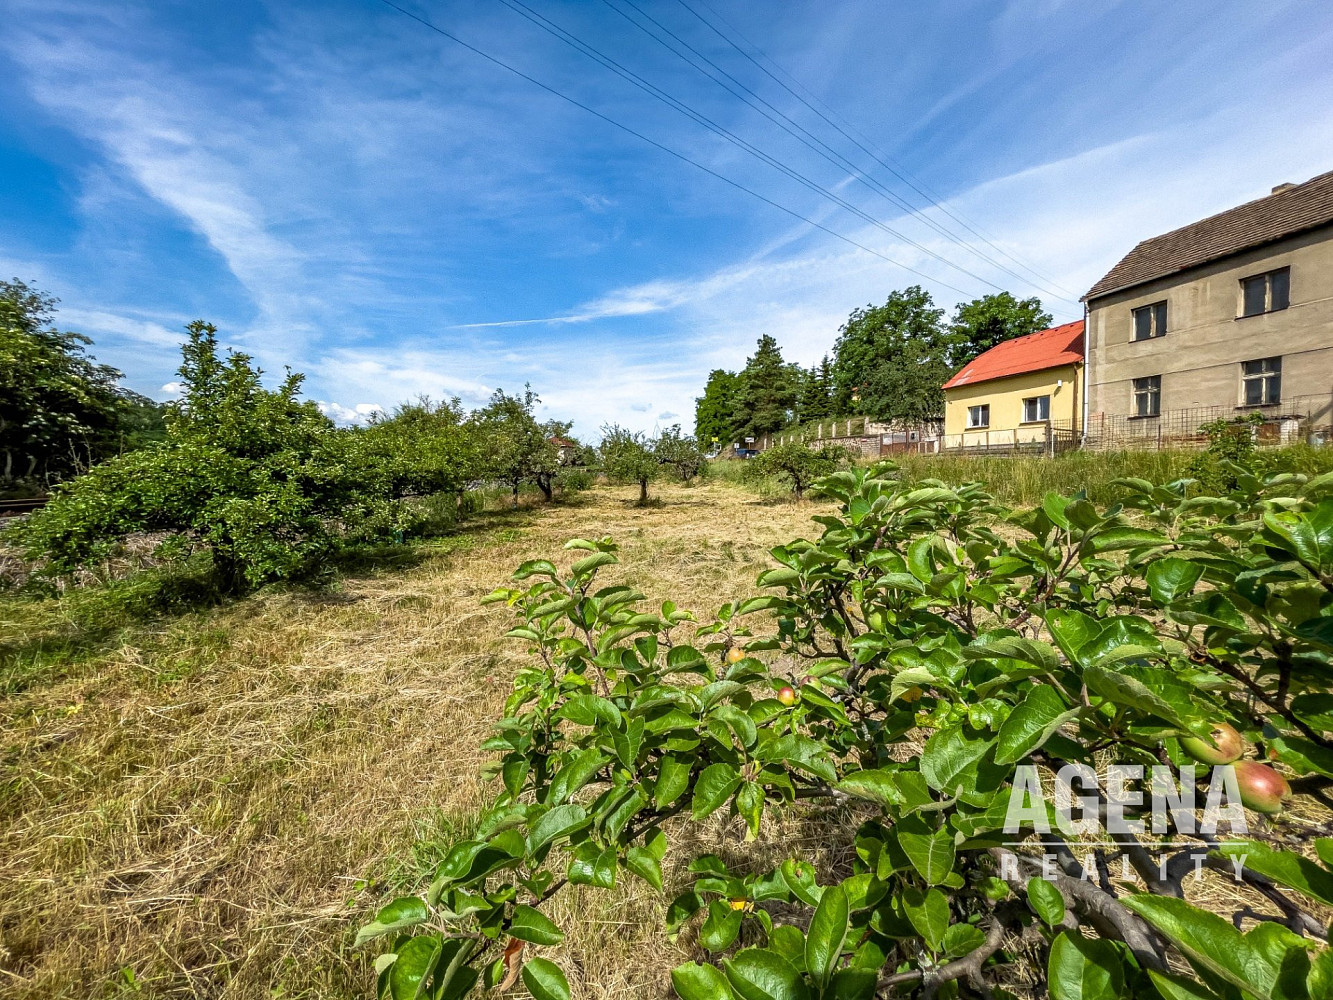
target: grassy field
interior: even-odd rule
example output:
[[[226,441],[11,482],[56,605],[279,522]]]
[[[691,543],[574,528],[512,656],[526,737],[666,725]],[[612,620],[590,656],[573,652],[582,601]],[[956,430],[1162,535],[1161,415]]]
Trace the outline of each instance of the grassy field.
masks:
[[[1188,474],[1189,464],[1202,453],[1194,451],[1126,452],[1071,451],[1055,458],[945,455],[902,455],[892,458],[908,480],[937,479],[952,484],[982,480],[1001,503],[1019,506],[1036,506],[1049,491],[1071,494],[1081,488],[1094,503],[1107,505],[1116,501],[1117,488],[1111,484],[1118,478],[1137,477],[1164,483]],[[1316,475],[1333,470],[1333,450],[1301,446],[1261,451],[1261,457],[1276,471],[1288,471]],[[758,495],[772,498],[787,494],[788,488],[775,481],[746,479],[743,461],[730,460],[712,463],[709,474],[718,480],[743,484]]]
[[[636,506],[637,488],[590,490],[560,504],[489,513],[438,542],[364,552],[327,591],[273,587],[237,601],[210,604],[200,579],[151,571],[51,600],[0,594],[0,996],[19,998],[352,998],[372,995],[371,955],[350,950],[354,928],[389,897],[422,888],[450,840],[467,833],[490,790],[481,776],[487,757],[478,751],[523,656],[522,644],[503,638],[509,613],[478,602],[526,558],[567,556],[559,547],[570,537],[611,535],[622,544],[621,563],[609,576],[704,614],[726,600],[749,594],[772,546],[813,532],[821,503],[792,503],[776,483],[737,488],[738,463],[727,463],[700,487],[658,485],[650,506]],[[551,955],[563,963],[578,998],[666,996],[669,968],[697,955],[687,934],[674,946],[661,933],[666,901],[633,878],[612,892],[572,891],[553,913],[570,935]],[[901,463],[909,479],[984,480],[1008,503],[1036,503],[1046,490],[1083,488],[1104,503],[1116,475],[1169,479],[1182,471],[1190,455],[1068,456],[1059,460],[910,458]],[[760,845],[745,846],[736,822],[682,828],[668,863],[711,850],[737,862],[776,863],[795,847],[827,868],[846,868],[828,824],[844,827],[853,817],[794,811],[766,824]],[[667,867],[668,896],[682,874]]]
[[[772,545],[811,531],[812,504],[771,503],[722,483],[687,489],[663,485],[649,508],[633,506],[634,489],[594,489],[565,505],[484,516],[459,535],[368,563],[328,593],[273,588],[235,602],[134,619],[157,605],[90,592],[75,600],[0,599],[0,995],[17,998],[151,997],[346,998],[372,995],[370,957],[349,949],[355,925],[388,895],[417,888],[440,858],[441,844],[470,825],[485,793],[478,750],[524,650],[503,637],[508,613],[477,603],[523,559],[554,555],[570,536],[612,534],[623,546],[619,575],[651,596],[703,611],[751,589]],[[574,894],[562,904],[580,913],[558,951],[580,997],[659,996],[669,968],[684,958],[659,931],[666,902],[633,883],[612,893]],[[740,841],[740,832],[722,825],[705,832],[715,850]],[[770,833],[777,843],[824,839],[789,828]]]

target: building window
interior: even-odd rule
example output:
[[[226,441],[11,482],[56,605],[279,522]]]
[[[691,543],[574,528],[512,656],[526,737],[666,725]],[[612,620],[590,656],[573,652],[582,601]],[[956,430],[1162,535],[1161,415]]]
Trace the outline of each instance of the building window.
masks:
[[[1242,304],[1242,318],[1286,309],[1289,304],[1290,268],[1282,268],[1277,270],[1247,278],[1241,280]]]
[[[1024,398],[1023,403],[1023,422],[1030,423],[1048,420],[1050,415],[1050,395],[1043,395],[1038,397]]]
[[[1281,357],[1270,358],[1244,362],[1242,366],[1242,391],[1243,404],[1247,406],[1271,405],[1279,402],[1281,394]]]
[[[1140,341],[1157,338],[1165,335],[1167,331],[1167,302],[1164,301],[1137,308],[1132,311],[1133,321],[1133,341]]]
[[[1133,405],[1134,415],[1138,417],[1155,417],[1160,415],[1161,409],[1161,375],[1132,379]]]
[[[968,407],[968,421],[967,425],[969,429],[980,428],[985,428],[989,426],[989,404],[981,404]]]

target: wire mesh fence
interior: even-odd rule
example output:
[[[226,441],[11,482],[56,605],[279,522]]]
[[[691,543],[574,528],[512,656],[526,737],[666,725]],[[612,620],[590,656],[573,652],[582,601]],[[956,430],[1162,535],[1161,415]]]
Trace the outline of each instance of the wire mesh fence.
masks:
[[[1089,415],[1085,447],[1099,450],[1155,450],[1205,447],[1209,441],[1203,426],[1219,420],[1243,419],[1253,413],[1262,417],[1264,422],[1256,425],[1255,434],[1260,445],[1288,445],[1300,443],[1319,445],[1333,444],[1333,394],[1295,397],[1276,404],[1258,407],[1214,406],[1168,410],[1153,416],[1095,413]]]

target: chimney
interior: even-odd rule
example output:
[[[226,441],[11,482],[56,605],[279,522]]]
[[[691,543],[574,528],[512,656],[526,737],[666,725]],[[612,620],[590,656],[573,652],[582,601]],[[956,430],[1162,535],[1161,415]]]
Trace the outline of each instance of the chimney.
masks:
[[[1284,182],[1272,188],[1271,193],[1274,195],[1282,193],[1295,188],[1297,185],[1291,182]]]

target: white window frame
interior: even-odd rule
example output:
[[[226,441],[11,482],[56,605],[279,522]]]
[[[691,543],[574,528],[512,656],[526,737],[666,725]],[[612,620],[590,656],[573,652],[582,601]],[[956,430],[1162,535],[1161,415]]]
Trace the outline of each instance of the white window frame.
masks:
[[[990,403],[968,405],[967,429],[989,429]]]
[[[1240,406],[1251,407],[1278,405],[1281,401],[1282,357],[1277,356],[1241,362],[1241,385]],[[1249,402],[1248,389],[1251,384],[1259,384],[1261,401],[1256,403]],[[1275,385],[1276,391],[1270,400],[1270,389]]]
[[[1044,394],[1039,396],[1030,397],[1022,399],[1023,413],[1022,423],[1039,423],[1049,421],[1050,417],[1050,394]],[[1029,411],[1030,404],[1034,404],[1035,415],[1032,415]]]
[[[1139,377],[1131,380],[1131,416],[1137,418],[1147,418],[1160,417],[1162,411],[1161,402],[1162,391],[1161,382],[1161,375]],[[1141,397],[1150,400],[1150,404],[1147,408],[1149,412],[1141,412],[1139,402]]]

